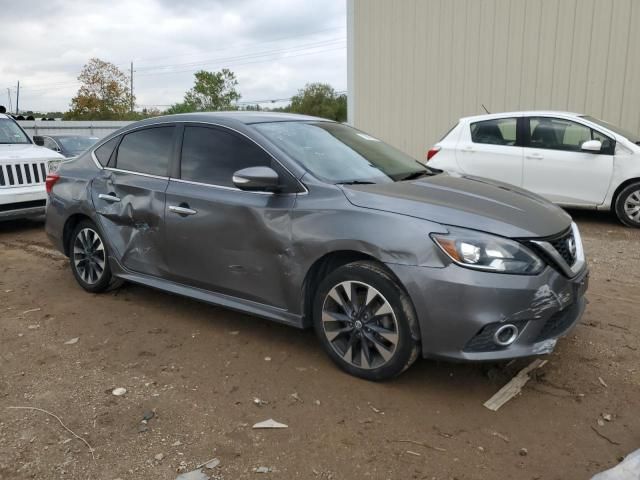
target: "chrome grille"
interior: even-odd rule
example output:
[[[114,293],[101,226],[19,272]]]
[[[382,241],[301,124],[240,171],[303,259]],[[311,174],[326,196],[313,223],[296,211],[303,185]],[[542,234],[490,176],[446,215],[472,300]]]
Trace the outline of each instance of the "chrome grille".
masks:
[[[576,256],[575,239],[572,231],[570,231],[560,238],[553,240],[548,241],[556,250],[570,267],[576,262]],[[570,248],[570,242],[574,245],[573,249]]]
[[[573,277],[579,273],[584,268],[586,261],[579,230],[576,224],[572,223],[571,228],[561,234],[548,238],[542,239],[530,240],[526,243],[534,250],[550,265],[555,266],[568,277]]]
[[[0,164],[0,188],[27,186],[44,184],[47,173],[47,161],[28,161],[12,164]]]

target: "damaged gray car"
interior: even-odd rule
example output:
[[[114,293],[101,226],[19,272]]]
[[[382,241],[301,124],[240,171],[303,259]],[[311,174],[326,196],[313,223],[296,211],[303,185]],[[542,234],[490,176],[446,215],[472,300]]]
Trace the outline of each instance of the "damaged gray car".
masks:
[[[90,292],[102,292],[126,280],[302,328],[313,327],[325,351],[337,365],[351,374],[370,380],[388,379],[406,370],[418,357],[471,361],[499,360],[550,353],[558,339],[577,323],[585,308],[588,270],[578,228],[564,211],[530,192],[486,179],[451,175],[429,168],[374,137],[343,124],[307,116],[254,112],[178,114],[145,120],[124,127],[47,177],[48,202],[45,228],[54,245],[69,257],[71,270],[80,286]]]

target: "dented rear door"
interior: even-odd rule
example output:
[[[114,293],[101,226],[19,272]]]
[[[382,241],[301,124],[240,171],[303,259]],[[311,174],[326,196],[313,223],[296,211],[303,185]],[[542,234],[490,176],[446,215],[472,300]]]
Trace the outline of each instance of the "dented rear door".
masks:
[[[130,271],[157,276],[163,276],[167,270],[163,251],[164,229],[164,214],[168,181],[168,166],[173,154],[175,132],[176,128],[172,126],[137,130],[124,136],[109,167],[102,169],[92,183],[92,197],[102,230],[117,259],[123,267]]]

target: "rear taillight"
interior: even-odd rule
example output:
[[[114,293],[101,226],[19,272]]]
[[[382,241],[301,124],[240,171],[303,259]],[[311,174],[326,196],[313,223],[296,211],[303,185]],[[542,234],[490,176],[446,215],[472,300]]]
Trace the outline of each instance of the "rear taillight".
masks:
[[[428,151],[426,156],[427,158],[427,162],[439,152],[441,148],[439,147],[433,147]]]
[[[56,173],[50,173],[46,176],[45,185],[47,194],[50,194],[55,183],[60,179],[60,175]]]

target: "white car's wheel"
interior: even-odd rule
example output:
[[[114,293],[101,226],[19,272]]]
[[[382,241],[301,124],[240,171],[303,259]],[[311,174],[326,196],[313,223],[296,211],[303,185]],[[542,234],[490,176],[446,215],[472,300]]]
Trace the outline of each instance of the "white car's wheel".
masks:
[[[640,182],[626,186],[617,196],[615,204],[615,212],[620,221],[624,224],[631,227],[640,228]]]

